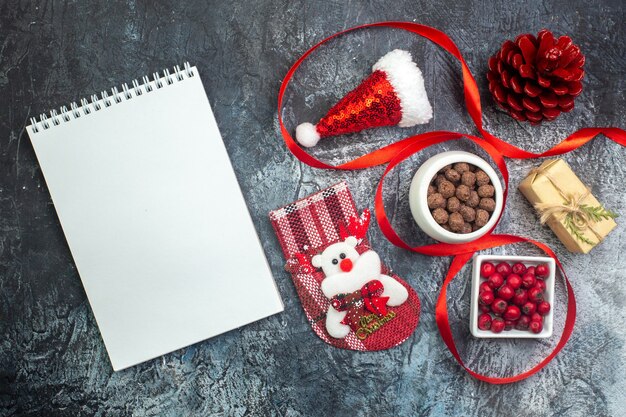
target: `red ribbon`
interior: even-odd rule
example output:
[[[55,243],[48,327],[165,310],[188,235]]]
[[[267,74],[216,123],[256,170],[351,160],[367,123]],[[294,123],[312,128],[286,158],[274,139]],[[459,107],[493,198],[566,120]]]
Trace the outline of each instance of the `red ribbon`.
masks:
[[[560,155],[577,149],[601,134],[621,145],[626,147],[626,131],[618,128],[585,128],[577,131],[552,148],[540,154],[529,152],[514,146],[496,137],[485,130],[482,123],[482,111],[478,87],[459,49],[445,33],[428,26],[407,22],[380,22],[354,27],[335,34],[319,42],[304,53],[288,71],[279,90],[278,101],[278,120],[283,138],[289,150],[301,161],[315,168],[350,170],[367,168],[388,163],[377,189],[375,201],[376,217],[382,232],[396,246],[419,253],[436,256],[454,256],[444,282],[436,307],[436,321],[443,340],[461,366],[477,379],[494,384],[502,384],[514,382],[527,378],[542,369],[563,347],[571,335],[575,323],[576,307],[574,292],[560,262],[554,253],[544,244],[521,237],[510,235],[493,235],[491,231],[480,239],[464,244],[450,244],[442,243],[413,247],[402,240],[392,227],[385,213],[382,192],[384,178],[396,165],[427,147],[447,141],[467,138],[487,152],[499,168],[504,180],[504,202],[508,194],[508,173],[504,157],[523,159]],[[461,63],[465,103],[469,114],[482,137],[454,132],[436,131],[415,135],[399,141],[340,165],[331,165],[314,158],[298,145],[285,127],[281,115],[285,90],[298,67],[312,52],[331,39],[352,31],[371,27],[387,27],[405,30],[424,37],[441,47],[457,59]],[[526,372],[510,377],[490,377],[476,373],[465,366],[456,348],[448,320],[446,294],[448,285],[476,251],[519,242],[532,243],[554,258],[564,278],[568,295],[568,304],[564,330],[554,350],[538,364]]]
[[[459,364],[471,375],[479,380],[493,384],[506,384],[520,381],[527,378],[536,373],[551,361],[565,345],[572,333],[574,327],[576,314],[576,305],[574,291],[558,258],[548,246],[536,241],[517,236],[516,235],[490,235],[473,242],[471,252],[459,253],[454,257],[444,281],[436,306],[436,319],[437,325],[444,342]],[[491,248],[521,242],[529,242],[540,248],[548,255],[554,259],[563,276],[565,282],[568,298],[566,318],[563,331],[554,349],[539,363],[529,370],[510,377],[491,377],[480,374],[468,368],[464,363],[456,347],[448,319],[447,300],[447,289],[450,283],[467,262],[471,259],[475,250]]]

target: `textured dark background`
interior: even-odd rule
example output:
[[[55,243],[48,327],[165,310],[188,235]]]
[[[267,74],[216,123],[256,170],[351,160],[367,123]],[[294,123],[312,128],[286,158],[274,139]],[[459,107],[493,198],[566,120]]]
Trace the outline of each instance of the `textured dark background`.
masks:
[[[577,293],[579,309],[576,330],[563,352],[538,375],[517,384],[497,387],[475,381],[456,364],[442,342],[433,319],[434,303],[449,260],[420,256],[392,247],[374,225],[369,236],[382,257],[419,292],[423,303],[421,325],[403,345],[381,353],[356,353],[325,346],[308,327],[267,217],[269,210],[346,178],[360,207],[372,207],[373,191],[383,168],[348,173],[314,170],[294,160],[278,136],[275,102],[280,82],[291,63],[311,44],[327,35],[356,24],[382,20],[407,20],[432,25],[447,32],[461,49],[481,88],[487,128],[501,137],[532,150],[544,150],[581,126],[624,126],[625,34],[623,1],[491,2],[487,1],[375,2],[339,1],[178,2],[130,1],[0,1],[0,415],[40,416],[195,415],[242,416],[532,415],[587,416],[624,415],[626,385],[625,234],[623,224],[589,255],[571,255],[537,219],[515,187],[536,161],[509,161],[513,191],[498,230],[526,235],[550,244],[562,258]],[[186,60],[197,65],[285,304],[284,313],[121,372],[113,373],[25,129],[29,117]],[[429,125],[408,129],[382,129],[322,143],[313,153],[326,160],[341,161],[410,134],[435,129],[475,132],[462,104],[459,64],[425,40],[397,31],[376,28],[340,38],[313,55],[298,73],[286,99],[285,116],[289,126],[321,116],[336,99],[355,86],[381,55],[397,46],[410,50],[423,70],[435,117]],[[485,86],[486,61],[504,39],[545,28],[572,36],[587,56],[585,90],[573,111],[550,124],[536,127],[518,123],[495,109]],[[469,288],[467,270],[450,289],[450,315],[463,357],[477,370],[500,376],[529,368],[554,345],[563,323],[563,284],[558,284],[557,327],[555,337],[541,342],[473,340],[467,329]],[[626,215],[624,188],[626,150],[602,138],[565,158],[607,206]],[[400,232],[415,243],[427,241],[411,222],[406,199],[409,181],[421,160],[443,149],[471,148],[467,143],[436,147],[400,166],[386,182],[387,205]],[[527,246],[514,246],[498,252],[536,253]]]

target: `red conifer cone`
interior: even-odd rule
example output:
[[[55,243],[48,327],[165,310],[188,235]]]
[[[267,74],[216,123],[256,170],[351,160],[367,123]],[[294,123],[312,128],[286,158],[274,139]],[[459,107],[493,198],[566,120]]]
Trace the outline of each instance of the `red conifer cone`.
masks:
[[[505,41],[499,51],[489,59],[489,70],[487,74],[489,89],[497,104],[514,118],[520,121],[528,121],[538,124],[544,120],[553,120],[562,112],[568,112],[574,108],[574,100],[583,90],[581,81],[584,76],[585,57],[568,36],[562,36],[556,39],[550,31],[543,29],[535,36],[531,34],[523,34],[517,37],[514,42],[510,40]]]

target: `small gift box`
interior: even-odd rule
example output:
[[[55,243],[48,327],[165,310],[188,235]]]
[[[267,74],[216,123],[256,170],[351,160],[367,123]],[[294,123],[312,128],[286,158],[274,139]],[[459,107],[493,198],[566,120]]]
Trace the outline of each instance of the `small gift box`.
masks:
[[[546,161],[540,166],[532,170],[519,186],[519,190],[534,206],[540,216],[541,223],[549,226],[570,252],[587,253],[607,236],[616,225],[614,218],[618,216],[613,212],[604,208],[580,180],[565,161],[560,159]]]

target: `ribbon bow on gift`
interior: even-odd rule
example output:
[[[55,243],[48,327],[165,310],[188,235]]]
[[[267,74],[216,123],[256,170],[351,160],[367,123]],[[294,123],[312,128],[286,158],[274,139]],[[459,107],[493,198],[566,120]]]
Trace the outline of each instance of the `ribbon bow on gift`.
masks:
[[[354,328],[359,326],[360,318],[369,312],[381,317],[387,315],[387,309],[386,305],[389,297],[382,295],[384,288],[383,284],[378,280],[371,280],[360,289],[350,293],[336,295],[331,300],[331,305],[338,311],[348,311],[347,315],[341,323],[349,325]]]

